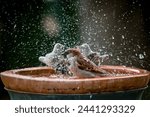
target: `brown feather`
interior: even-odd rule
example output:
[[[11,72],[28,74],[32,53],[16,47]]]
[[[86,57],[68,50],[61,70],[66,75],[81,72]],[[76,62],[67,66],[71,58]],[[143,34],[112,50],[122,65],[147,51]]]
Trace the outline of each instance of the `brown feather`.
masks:
[[[85,70],[97,73],[102,74],[106,74],[106,71],[102,69],[97,66],[86,57],[80,53],[80,50],[75,48],[71,48],[67,50],[67,53],[70,53],[68,54],[72,53],[74,57],[75,55],[77,58],[78,67],[83,70]]]

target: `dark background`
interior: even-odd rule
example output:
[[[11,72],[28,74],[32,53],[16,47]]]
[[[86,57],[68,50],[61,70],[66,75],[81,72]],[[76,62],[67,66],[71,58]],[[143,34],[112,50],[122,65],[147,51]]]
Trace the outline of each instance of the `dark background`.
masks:
[[[44,55],[52,50],[53,45],[58,42],[70,47],[86,42],[91,46],[93,50],[101,52],[101,54],[107,54],[111,55],[109,60],[102,64],[115,65],[123,65],[131,67],[135,67],[145,69],[150,71],[150,20],[149,5],[148,0],[91,0],[0,0],[0,72],[11,69],[21,68],[28,67],[36,66],[40,66],[41,64],[38,60],[38,56]],[[8,94],[3,90],[3,85],[0,81],[0,95]],[[144,95],[145,99],[150,99],[149,93],[149,87]]]

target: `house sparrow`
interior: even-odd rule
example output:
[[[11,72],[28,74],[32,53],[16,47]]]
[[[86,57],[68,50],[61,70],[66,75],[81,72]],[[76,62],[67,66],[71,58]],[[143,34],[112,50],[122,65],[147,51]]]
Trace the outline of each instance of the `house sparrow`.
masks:
[[[98,66],[100,66],[100,65],[103,61],[108,59],[109,55],[101,55],[97,52],[92,51],[90,47],[87,43],[86,43],[82,44],[82,45],[78,47],[83,55],[84,55],[94,63]]]
[[[45,55],[46,56],[41,56],[39,57],[39,61],[47,65],[48,66],[52,67],[52,68],[56,69],[56,67],[60,61],[62,61],[64,58],[62,54],[64,51],[64,45],[63,45],[59,43],[55,44],[55,45],[52,52]]]
[[[71,49],[67,49],[65,52],[65,54],[72,54],[72,57],[76,57],[77,64],[79,69],[91,72],[92,73],[97,74],[99,76],[103,76],[103,75],[108,73],[106,71],[102,69],[97,66],[91,61],[82,54],[81,54],[79,49],[73,48],[69,48]]]

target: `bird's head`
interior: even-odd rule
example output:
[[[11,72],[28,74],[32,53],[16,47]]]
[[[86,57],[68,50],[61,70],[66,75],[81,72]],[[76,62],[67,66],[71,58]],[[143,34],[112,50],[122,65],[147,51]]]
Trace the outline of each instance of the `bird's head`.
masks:
[[[72,54],[72,56],[77,56],[81,55],[80,50],[76,48],[70,48],[68,49],[64,52],[64,54],[65,56],[69,54]]]
[[[65,51],[67,54],[71,54],[71,52],[74,56],[78,55],[77,56],[81,54],[79,49],[75,48],[70,48]]]

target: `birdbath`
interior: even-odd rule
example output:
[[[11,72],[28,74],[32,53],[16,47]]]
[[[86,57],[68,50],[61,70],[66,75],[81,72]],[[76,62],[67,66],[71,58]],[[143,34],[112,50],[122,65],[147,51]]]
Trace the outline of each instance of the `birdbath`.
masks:
[[[55,100],[59,99],[63,100],[67,99],[81,99],[79,100],[86,99],[97,99],[95,100],[104,99],[141,99],[142,94],[148,83],[149,82],[150,74],[148,71],[141,69],[132,68],[123,66],[109,66],[104,65],[99,67],[115,75],[109,76],[100,77],[88,78],[81,78],[74,76],[68,76],[60,74],[56,74],[54,70],[50,67],[34,67],[21,69],[11,70],[6,71],[1,73],[1,78],[6,90],[7,90],[9,94],[11,99],[27,99],[31,100],[38,99],[51,99],[49,100],[55,99]]]

